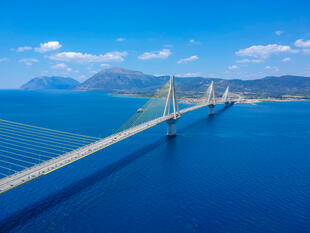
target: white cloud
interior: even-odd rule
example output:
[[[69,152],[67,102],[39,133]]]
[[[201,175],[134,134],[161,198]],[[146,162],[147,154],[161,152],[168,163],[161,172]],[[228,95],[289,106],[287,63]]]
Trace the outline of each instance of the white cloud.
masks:
[[[233,66],[229,66],[228,69],[231,70],[238,69],[238,66],[236,65],[231,65]]]
[[[58,70],[64,70],[68,72],[71,72],[72,70],[73,69],[69,67],[65,64],[63,63],[59,63],[54,65],[50,68]]]
[[[8,58],[2,57],[4,58],[0,58],[0,62],[3,62],[8,61]]]
[[[284,33],[284,32],[280,30],[276,30],[278,31],[275,31],[275,34],[279,36]]]
[[[118,42],[122,42],[126,40],[125,38],[117,38],[116,41]]]
[[[40,43],[40,47],[39,48],[35,48],[35,51],[38,52],[43,53],[56,50],[62,47],[62,45],[57,41],[51,41],[44,43]]]
[[[51,67],[54,69],[66,69],[67,67],[67,65],[63,63],[57,63],[59,64],[55,64],[55,65]]]
[[[179,74],[174,75],[177,77],[198,77],[202,75],[198,72],[195,73],[191,73]]]
[[[278,72],[279,70],[279,68],[275,66],[274,67],[268,66],[266,66],[265,69],[275,72]]]
[[[153,74],[153,76],[159,77],[164,76],[166,75],[164,74]]]
[[[139,56],[138,59],[143,60],[147,60],[157,58],[161,59],[165,59],[169,57],[171,55],[171,51],[168,49],[164,49],[160,51],[150,52],[146,52]]]
[[[29,66],[30,66],[34,63],[39,62],[39,60],[34,58],[23,58],[25,59],[20,59],[19,62],[21,62]]]
[[[242,49],[236,52],[236,55],[239,56],[246,56],[260,58],[267,59],[270,55],[275,54],[287,52],[294,53],[298,52],[297,50],[293,50],[290,46],[284,46],[276,44],[270,44],[265,46],[263,45],[255,45],[248,48]]]
[[[308,40],[304,41],[303,39],[299,39],[293,44],[297,47],[304,48],[310,47],[310,40]]]
[[[240,63],[262,63],[265,61],[261,59],[241,59],[243,60],[238,60],[235,62]]]
[[[181,59],[176,63],[181,64],[187,64],[189,62],[194,61],[199,59],[199,57],[194,55],[195,56],[193,56],[186,58]]]
[[[291,58],[289,57],[285,57],[287,58],[283,58],[282,61],[283,62],[287,62],[291,61]]]
[[[114,51],[116,52],[111,52],[105,53],[103,56],[102,54],[98,55],[94,55],[85,53],[73,52],[63,52],[54,54],[50,56],[47,57],[52,60],[53,60],[69,62],[86,63],[99,62],[120,62],[125,61],[123,57],[127,56],[128,53],[126,51],[122,52]]]
[[[32,47],[28,46],[22,46],[24,47],[19,47],[17,48],[17,52],[23,52],[27,50],[32,50]]]
[[[104,67],[109,67],[111,65],[109,64],[102,64],[99,66]]]
[[[188,41],[190,42],[188,43],[193,44],[200,44],[200,42],[193,39],[192,39]]]

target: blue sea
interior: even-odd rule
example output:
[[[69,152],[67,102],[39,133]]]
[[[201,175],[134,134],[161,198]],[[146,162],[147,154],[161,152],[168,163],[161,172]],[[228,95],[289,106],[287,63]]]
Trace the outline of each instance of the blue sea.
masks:
[[[126,232],[138,233],[169,232],[183,233],[196,232],[230,232],[235,233],[248,232],[252,233],[271,232],[310,232],[310,102],[289,102],[281,103],[237,104],[225,110],[222,105],[216,106],[214,117],[208,117],[208,108],[184,114],[177,122],[178,135],[173,138],[166,137],[166,124],[162,124],[55,171],[49,174],[10,191],[0,196],[0,232],[72,232],[76,233],[95,232],[121,233]],[[120,97],[98,92],[73,92],[61,91],[41,92],[2,90],[0,94],[0,119],[4,119],[48,128],[99,137],[104,137],[114,132],[141,106],[148,100],[142,98]]]

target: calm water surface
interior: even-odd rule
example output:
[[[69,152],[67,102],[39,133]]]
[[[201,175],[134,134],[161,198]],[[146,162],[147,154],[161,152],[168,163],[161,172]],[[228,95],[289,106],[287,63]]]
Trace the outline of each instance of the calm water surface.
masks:
[[[226,110],[221,106],[216,106],[216,115],[210,119],[206,108],[185,115],[177,122],[178,136],[169,140],[165,135],[166,125],[162,124],[65,167],[4,194],[0,196],[0,232],[170,232],[310,232],[310,102],[294,102],[290,103],[261,103],[257,105],[236,105]],[[133,98],[113,97],[102,93],[0,91],[0,118],[49,128],[102,137],[106,136],[118,129],[146,100],[142,98]]]

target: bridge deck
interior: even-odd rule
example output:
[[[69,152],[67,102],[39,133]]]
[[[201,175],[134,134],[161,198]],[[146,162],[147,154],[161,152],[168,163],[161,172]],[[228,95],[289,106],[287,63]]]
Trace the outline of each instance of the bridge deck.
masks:
[[[125,139],[145,130],[161,123],[174,117],[172,114],[165,117],[160,117],[142,124],[107,137],[72,151],[64,154],[55,158],[21,171],[12,175],[6,177],[0,180],[0,194],[1,194],[23,184],[55,170],[71,163],[98,151],[102,149]]]
[[[62,167],[107,147],[134,135],[140,132],[173,118],[175,116],[172,114],[164,117],[160,117],[128,129],[112,135],[79,148],[75,150],[69,152],[57,157],[44,162],[11,175],[4,178],[0,179],[0,194],[1,194],[23,184]],[[201,104],[180,110],[180,114],[182,114],[202,108],[207,106],[210,104]]]
[[[205,107],[209,105],[210,104],[199,104],[201,105],[197,105],[190,107],[180,110],[180,114],[182,114],[192,111]]]
[[[139,111],[124,124],[122,131],[102,139],[100,139],[88,136],[69,133],[16,123],[2,120],[7,123],[0,122],[0,129],[6,134],[0,134],[3,140],[0,151],[5,154],[0,154],[0,177],[5,176],[0,181],[0,194],[10,190],[34,179],[46,174],[89,155],[97,151],[116,143],[163,122],[174,118],[176,113],[178,119],[182,114],[202,108],[211,104],[214,105],[217,103],[214,91],[214,82],[212,81],[206,93],[202,98],[206,104],[197,105],[180,110],[176,100],[174,82],[174,76],[171,76],[169,81],[160,89],[156,93],[148,102],[143,105],[143,110]],[[175,124],[168,123],[168,135],[175,135]],[[224,95],[220,101],[228,101],[228,87]],[[164,112],[162,117],[157,108],[165,104]],[[156,118],[150,121],[148,116]],[[172,106],[173,108],[173,113],[169,114]],[[58,146],[51,148],[54,144]],[[7,171],[3,173],[2,169]],[[7,164],[2,166],[2,163]]]

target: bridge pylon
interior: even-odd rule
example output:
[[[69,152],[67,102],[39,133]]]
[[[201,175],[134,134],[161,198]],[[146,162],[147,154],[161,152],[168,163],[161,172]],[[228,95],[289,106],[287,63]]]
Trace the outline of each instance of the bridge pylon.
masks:
[[[176,122],[178,118],[180,118],[181,115],[180,114],[179,107],[177,101],[175,92],[174,77],[172,74],[170,77],[170,85],[166,101],[163,117],[170,116],[168,115],[173,114],[173,118],[170,119],[166,121],[168,125],[167,131],[167,135],[170,136],[175,136],[176,134]],[[171,104],[172,106],[172,113],[171,110]]]
[[[228,98],[229,92],[229,86],[227,86],[227,87],[224,93],[223,92],[222,100],[225,105],[225,108],[228,108],[231,104],[231,103]]]
[[[228,85],[222,97],[222,100],[225,105],[225,108],[227,108],[234,104],[234,101],[229,100],[229,87]]]
[[[207,91],[207,101],[209,108],[209,115],[214,115],[214,109],[216,105],[216,100],[214,88],[214,81],[212,81]]]

